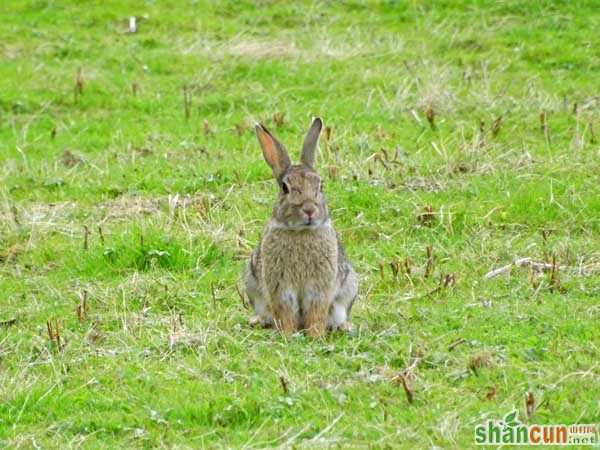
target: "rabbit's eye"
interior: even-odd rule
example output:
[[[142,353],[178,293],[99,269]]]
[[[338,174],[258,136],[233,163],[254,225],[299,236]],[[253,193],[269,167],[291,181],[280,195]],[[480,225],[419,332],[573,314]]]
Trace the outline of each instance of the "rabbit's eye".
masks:
[[[282,191],[284,194],[288,194],[289,193],[289,189],[288,185],[284,182],[282,182],[281,189],[282,187]]]

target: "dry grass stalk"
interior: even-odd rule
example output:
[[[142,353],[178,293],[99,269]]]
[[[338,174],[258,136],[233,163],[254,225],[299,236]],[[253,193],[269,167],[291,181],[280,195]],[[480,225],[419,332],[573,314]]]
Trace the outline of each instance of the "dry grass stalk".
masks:
[[[549,288],[550,292],[559,291],[561,290],[559,277],[558,276],[558,272],[559,270],[556,261],[556,257],[553,253],[550,271]]]
[[[9,319],[0,321],[0,326],[3,326],[8,327],[16,324],[17,322],[17,318],[15,317]]]
[[[103,247],[105,244],[105,240],[102,228],[101,224],[100,226],[99,224],[97,228],[98,232],[100,241]]]
[[[412,386],[411,380],[413,376],[413,371],[418,365],[422,359],[422,355],[419,351],[417,354],[411,356],[411,360],[409,366],[400,373],[393,378],[397,383],[401,384],[403,388],[409,404],[412,404],[414,400],[414,390]]]
[[[286,378],[285,376],[281,375],[280,374],[279,379],[284,395],[289,395],[290,390],[289,387],[289,382]]]
[[[89,229],[87,225],[84,225],[84,238],[83,249],[87,251],[89,247],[89,239],[90,233]]]
[[[20,228],[21,224],[19,220],[18,211],[15,205],[11,205],[10,209],[12,216],[13,221],[18,228],[19,226]]]
[[[539,286],[539,281],[538,272],[534,271],[532,267],[530,265],[529,269],[528,282],[532,287],[535,291]]]
[[[479,122],[479,128],[478,143],[478,147],[482,150],[485,146],[485,123],[484,121],[480,119]]]
[[[533,272],[551,272],[551,278],[553,275],[557,282],[558,272],[562,272],[569,271],[581,275],[593,274],[600,270],[595,263],[587,266],[577,267],[572,267],[564,265],[557,265],[554,254],[551,258],[548,254],[545,259],[552,262],[537,262],[529,257],[515,259],[512,263],[492,270],[484,275],[484,279],[490,279],[509,272],[514,267],[530,267]]]
[[[88,307],[87,300],[88,294],[86,290],[84,290],[79,304],[76,308],[76,312],[78,319],[79,323],[82,324],[86,321],[87,317]]]
[[[539,115],[540,125],[540,131],[545,134],[547,126],[547,121],[546,114],[543,110]]]
[[[456,285],[456,278],[455,274],[444,274],[446,275],[441,275],[439,284],[433,289],[432,289],[423,296],[428,297],[439,292],[440,292],[450,286]]]
[[[332,165],[328,167],[328,171],[330,179],[335,181],[337,178],[338,170],[337,166]]]
[[[400,375],[400,380],[401,382],[409,404],[412,404],[414,400],[414,392],[409,376],[411,376],[407,373],[404,373]]]
[[[398,280],[398,274],[400,270],[401,265],[400,261],[396,260],[389,262],[394,278],[394,279]]]
[[[593,122],[590,120],[588,124],[588,130],[590,134],[590,143],[592,144],[596,144],[596,138],[593,127]]]
[[[285,121],[285,116],[283,112],[275,112],[274,114],[273,112],[272,119],[273,121],[276,126],[279,127],[283,126]]]
[[[246,297],[240,288],[239,283],[236,283],[236,290],[241,300],[243,307],[248,310],[250,309],[250,306],[247,300],[246,301]]]
[[[550,144],[550,136],[548,120],[547,115],[545,111],[541,111],[539,115],[540,121],[540,128],[546,140],[547,145],[549,146]]]
[[[535,400],[533,392],[529,391],[526,395],[525,403],[526,409],[526,413],[528,418],[531,418],[535,410]]]
[[[214,283],[211,283],[210,287],[211,289],[211,295],[213,306],[214,307],[216,308],[216,304],[218,299],[216,292],[216,288]]]
[[[460,345],[467,342],[464,338],[460,338],[455,341],[451,343],[448,347],[448,351],[450,352]]]
[[[491,364],[491,355],[488,353],[484,353],[473,357],[469,360],[468,369],[472,371],[476,375],[478,375],[478,370]]]
[[[386,160],[387,156],[387,154],[383,148],[379,153],[374,154],[373,157],[374,161],[379,161],[385,169],[385,170],[389,170],[390,168]]]
[[[184,84],[182,89],[183,93],[183,99],[184,111],[185,119],[189,121],[191,110],[191,91],[188,85]]]
[[[323,152],[327,155],[329,155],[331,148],[330,149],[331,144],[332,128],[331,126],[326,126],[323,135],[323,140],[325,144],[325,152]]]
[[[206,138],[207,136],[207,138],[213,134],[214,134],[208,121],[204,119],[203,124],[203,131]]]
[[[427,278],[433,273],[434,267],[434,254],[432,245],[428,245],[426,248],[427,259],[427,263],[425,271],[424,277]]]
[[[431,129],[434,130],[436,129],[435,120],[435,112],[431,106],[428,106],[426,110],[426,117]]]
[[[426,205],[422,211],[417,216],[418,221],[424,226],[430,227],[434,225],[436,218],[436,213],[434,210],[432,205]]]
[[[405,274],[410,277],[412,270],[411,265],[411,261],[409,257],[407,256],[403,262]]]
[[[492,136],[495,138],[498,134],[500,130],[502,122],[502,116],[500,116],[496,118],[492,124],[491,129]]]
[[[74,93],[74,101],[77,102],[79,97],[83,94],[84,84],[82,72],[82,68],[81,67],[77,69],[75,82]]]
[[[443,287],[445,287],[452,286],[456,284],[456,275],[453,273],[449,274],[447,274],[443,276]]]
[[[61,333],[60,322],[55,319],[53,324],[51,320],[48,320],[46,324],[47,324],[47,328],[48,336],[50,341],[55,347],[58,351],[62,351],[64,347],[64,343],[61,342]]]
[[[65,167],[70,168],[77,166],[84,162],[84,159],[80,156],[79,156],[72,152],[68,149],[65,149],[63,153],[61,158],[61,162]]]
[[[0,262],[13,263],[15,262],[20,252],[19,246],[17,244],[13,244],[5,250],[0,251]]]

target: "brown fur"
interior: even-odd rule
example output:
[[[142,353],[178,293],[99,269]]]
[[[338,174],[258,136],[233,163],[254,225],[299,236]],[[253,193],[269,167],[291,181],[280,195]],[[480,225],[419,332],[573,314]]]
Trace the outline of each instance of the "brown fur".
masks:
[[[278,199],[273,211],[273,216],[266,226],[261,242],[254,252],[245,272],[246,290],[260,322],[265,326],[274,325],[286,334],[305,328],[309,336],[317,337],[323,335],[327,328],[348,329],[350,310],[357,291],[358,279],[347,258],[331,223],[319,176],[312,167],[319,132],[322,126],[320,119],[316,119],[307,135],[302,152],[302,165],[291,165],[285,149],[263,126],[257,126],[257,133],[266,161],[271,167],[280,187]]]
[[[305,328],[320,333],[325,329],[327,316],[333,296],[334,282],[337,277],[337,243],[335,233],[329,225],[315,230],[298,231],[281,228],[271,223],[267,228],[261,244],[262,261],[261,274],[264,293],[270,298],[271,311],[278,325],[280,321],[283,331],[290,331],[288,324],[293,324],[293,330]],[[289,308],[290,303],[295,306]]]

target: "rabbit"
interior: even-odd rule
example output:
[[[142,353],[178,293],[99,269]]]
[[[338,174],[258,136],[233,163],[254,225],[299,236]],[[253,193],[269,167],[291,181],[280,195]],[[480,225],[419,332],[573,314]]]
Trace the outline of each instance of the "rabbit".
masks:
[[[315,155],[323,124],[320,118],[315,118],[306,136],[301,153],[300,164],[292,164],[286,148],[261,124],[256,125],[255,130],[264,158],[271,169],[279,188],[278,197],[271,217],[264,230],[260,244],[256,247],[244,272],[245,289],[256,314],[250,322],[267,327],[274,327],[287,334],[302,330],[312,337],[321,337],[329,330],[351,330],[350,314],[358,289],[358,277],[347,257],[329,216],[321,178],[314,169]]]

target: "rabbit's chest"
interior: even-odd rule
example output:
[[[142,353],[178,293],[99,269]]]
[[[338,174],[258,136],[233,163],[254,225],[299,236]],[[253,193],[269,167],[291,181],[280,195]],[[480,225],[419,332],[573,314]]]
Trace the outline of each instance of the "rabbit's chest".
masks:
[[[263,279],[269,292],[284,289],[291,289],[299,293],[309,288],[315,290],[327,290],[332,286],[337,275],[337,243],[334,231],[329,227],[317,233],[306,232],[282,231],[278,233],[272,233],[264,240],[262,249],[263,265]]]

